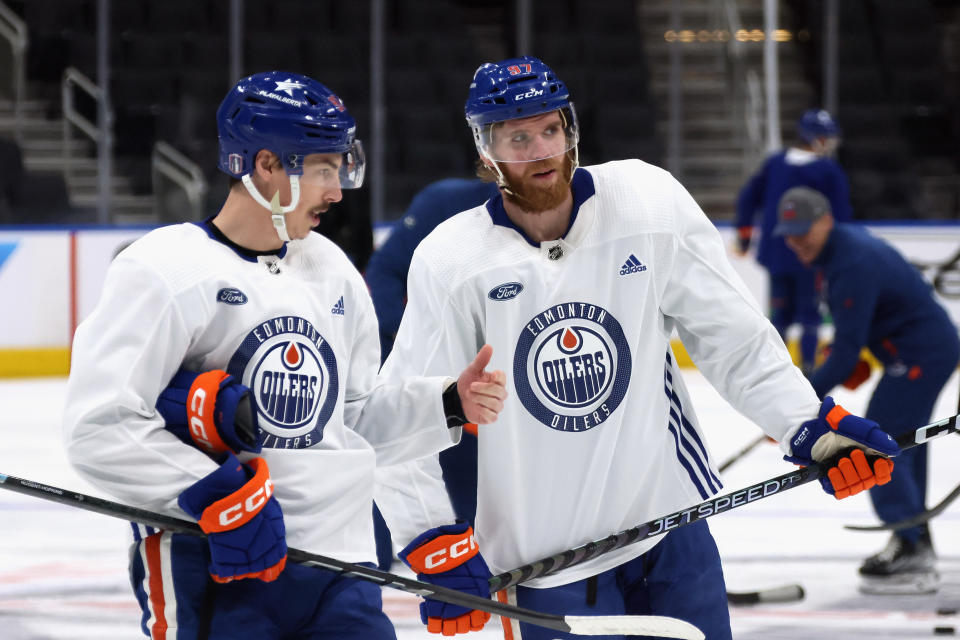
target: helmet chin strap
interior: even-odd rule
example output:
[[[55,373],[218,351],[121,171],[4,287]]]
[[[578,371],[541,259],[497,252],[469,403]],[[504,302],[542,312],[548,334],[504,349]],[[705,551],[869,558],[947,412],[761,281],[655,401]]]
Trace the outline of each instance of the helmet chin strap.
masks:
[[[271,212],[272,223],[278,235],[282,242],[287,242],[291,240],[286,228],[285,214],[294,210],[298,203],[300,194],[299,175],[294,174],[289,176],[291,188],[291,204],[281,207],[279,203],[279,191],[275,194],[271,203],[267,201],[253,183],[250,174],[244,174],[241,179],[248,192],[256,202]]]

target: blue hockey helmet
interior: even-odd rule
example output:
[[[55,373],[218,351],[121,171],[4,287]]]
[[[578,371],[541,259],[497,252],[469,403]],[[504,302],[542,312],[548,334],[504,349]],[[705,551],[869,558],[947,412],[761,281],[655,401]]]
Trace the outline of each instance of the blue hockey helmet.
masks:
[[[821,109],[811,109],[804,112],[798,122],[797,127],[799,138],[805,142],[810,143],[819,138],[834,138],[840,135],[840,128],[828,111]]]
[[[575,148],[579,139],[579,133],[575,110],[566,86],[549,67],[540,60],[529,55],[493,63],[485,63],[477,69],[472,80],[465,106],[466,119],[473,133],[478,152],[483,156],[495,161],[527,161],[538,158],[514,157],[495,146],[494,125],[507,120],[526,118],[559,110],[565,136],[565,143],[562,153]]]
[[[340,175],[340,188],[357,188],[362,186],[365,160],[361,142],[355,137],[356,123],[339,97],[319,82],[302,75],[288,72],[270,71],[249,76],[240,80],[225,97],[217,112],[219,147],[219,168],[232,177],[240,178],[252,171],[256,154],[264,148],[278,155],[285,171],[292,176],[303,175],[303,156],[318,153],[343,153]]]

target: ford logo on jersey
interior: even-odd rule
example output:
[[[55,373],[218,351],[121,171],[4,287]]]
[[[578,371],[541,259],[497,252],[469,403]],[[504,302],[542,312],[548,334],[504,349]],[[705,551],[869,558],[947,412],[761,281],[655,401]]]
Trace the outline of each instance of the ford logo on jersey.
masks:
[[[518,282],[508,282],[496,286],[488,292],[488,298],[494,301],[502,301],[509,300],[516,297],[523,289],[523,285]]]
[[[339,386],[337,365],[334,352],[323,336],[305,319],[294,316],[280,316],[259,324],[249,332],[227,367],[227,372],[241,380],[250,389],[258,414],[258,424],[263,430],[263,446],[275,448],[307,448],[317,443],[323,438],[323,429],[333,413],[338,396]]]
[[[630,380],[632,364],[630,350],[620,324],[606,309],[590,303],[570,302],[552,306],[531,318],[520,335],[514,355],[514,381],[519,399],[528,412],[548,427],[564,432],[581,432],[602,424],[622,402]]]
[[[217,301],[223,303],[233,305],[239,305],[246,304],[248,300],[247,296],[241,291],[235,288],[221,288],[217,294]]]

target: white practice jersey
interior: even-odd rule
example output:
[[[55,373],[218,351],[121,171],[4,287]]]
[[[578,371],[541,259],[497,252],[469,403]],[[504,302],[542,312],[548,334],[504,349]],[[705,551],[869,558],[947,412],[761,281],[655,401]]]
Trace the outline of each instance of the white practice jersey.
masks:
[[[495,575],[707,500],[722,487],[669,344],[674,328],[703,374],[729,403],[779,441],[818,411],[820,401],[791,359],[782,341],[727,260],[719,233],[687,192],[668,172],[634,159],[579,169],[573,179],[575,218],[563,239],[534,244],[508,221],[499,198],[443,222],[417,247],[409,273],[407,308],[392,352],[384,368],[384,375],[437,374],[465,366],[484,342],[493,345],[491,368],[507,371],[509,396],[497,422],[479,429],[479,469],[476,532],[481,552]],[[626,562],[651,548],[660,538],[643,541],[525,585],[546,588],[582,579]]]
[[[65,436],[70,460],[88,480],[130,504],[182,518],[187,516],[176,506],[179,493],[216,469],[216,463],[169,432],[154,407],[158,396],[181,366],[197,372],[222,368],[249,387],[262,432],[263,452],[284,514],[288,545],[352,562],[375,560],[371,512],[375,463],[393,464],[436,453],[460,434],[447,429],[441,399],[445,377],[419,378],[386,384],[378,380],[379,342],[374,308],[363,279],[340,249],[318,233],[287,244],[277,256],[246,256],[218,239],[202,225],[182,224],[154,230],[122,252],[111,265],[98,306],[76,331],[66,405]]]

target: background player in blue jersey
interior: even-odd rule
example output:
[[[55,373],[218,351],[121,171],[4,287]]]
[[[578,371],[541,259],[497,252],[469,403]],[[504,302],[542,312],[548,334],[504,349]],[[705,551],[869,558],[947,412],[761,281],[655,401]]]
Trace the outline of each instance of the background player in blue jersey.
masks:
[[[220,211],[202,223],[172,225],[151,231],[117,256],[110,267],[99,303],[75,334],[65,413],[65,438],[70,460],[85,478],[129,503],[200,523],[205,539],[135,525],[130,578],[142,612],[142,631],[156,639],[319,638],[393,640],[395,633],[381,606],[380,587],[322,569],[287,563],[287,545],[359,564],[374,560],[371,512],[376,465],[394,465],[436,452],[453,443],[463,422],[490,422],[503,403],[504,373],[483,373],[480,360],[458,379],[417,377],[387,382],[377,377],[380,356],[376,315],[363,277],[331,240],[311,231],[346,189],[362,185],[364,159],[354,120],[339,97],[317,81],[295,73],[267,72],[241,79],[225,97],[217,113],[221,170],[234,178]],[[406,507],[404,516],[419,518],[416,504]]]
[[[938,396],[960,360],[960,345],[956,328],[945,309],[934,299],[932,288],[893,247],[856,226],[836,222],[826,195],[802,186],[787,190],[779,204],[779,222],[773,233],[782,238],[802,263],[823,269],[826,297],[835,327],[835,336],[827,359],[808,376],[818,396],[824,397],[830,390],[856,374],[861,351],[865,346],[883,364],[884,372],[870,400],[865,417],[880,422],[889,433],[899,435],[927,422]],[[911,592],[935,589],[934,554],[928,529],[924,526],[896,531],[883,551],[867,559],[860,568],[863,591],[877,593]],[[888,484],[871,490],[871,498],[879,518],[885,522],[896,522],[924,511],[927,480],[927,447],[910,449],[896,459],[897,472]]]
[[[783,239],[772,234],[777,219],[777,205],[783,193],[794,186],[808,186],[825,194],[830,201],[836,219],[844,222],[852,219],[848,182],[844,171],[831,157],[838,143],[840,129],[826,110],[807,110],[797,123],[798,142],[789,148],[769,156],[757,173],[748,180],[738,195],[736,220],[738,249],[742,254],[748,250],[756,217],[760,217],[760,230],[756,260],[768,271],[771,322],[785,340],[788,327],[796,323],[801,327],[800,350],[801,368],[808,372],[814,366],[818,340],[818,328],[821,321],[818,305],[816,272],[802,265],[785,245]]]
[[[413,253],[420,241],[439,224],[457,213],[477,206],[496,194],[496,186],[476,179],[448,178],[431,183],[415,195],[403,216],[394,226],[385,242],[372,255],[364,274],[373,300],[379,322],[382,360],[388,356],[401,321],[407,294],[407,277]],[[473,524],[476,508],[477,443],[475,430],[469,425],[459,444],[443,451],[439,458],[444,479],[457,517]],[[384,571],[392,564],[393,556],[390,532],[376,506],[374,512],[378,565]]]
[[[402,217],[394,225],[388,237],[372,256],[365,270],[365,276],[377,313],[380,330],[382,359],[385,360],[391,349],[402,317],[407,295],[407,278],[413,253],[419,243],[439,224],[457,213],[473,208],[497,194],[497,186],[476,179],[448,178],[429,184],[416,194]]]

